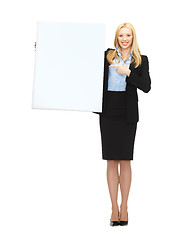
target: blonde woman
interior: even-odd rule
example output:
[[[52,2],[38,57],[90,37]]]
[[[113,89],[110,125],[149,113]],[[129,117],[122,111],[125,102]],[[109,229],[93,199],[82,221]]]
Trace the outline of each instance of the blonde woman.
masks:
[[[112,212],[110,222],[110,226],[123,226],[128,224],[128,209],[127,204],[131,183],[131,160],[133,160],[134,145],[137,126],[137,122],[139,121],[138,100],[137,89],[147,93],[151,90],[151,81],[149,73],[149,68],[148,57],[145,55],[141,55],[137,42],[135,28],[129,23],[123,23],[118,26],[115,35],[114,43],[115,49],[108,48],[105,52],[104,65],[103,99],[102,113],[96,112],[99,116],[102,147],[102,156],[104,160],[107,160],[107,179],[110,196],[112,204]],[[121,198],[120,210],[117,201],[118,195],[118,185],[120,182]],[[118,172],[118,164],[120,164],[120,176]]]

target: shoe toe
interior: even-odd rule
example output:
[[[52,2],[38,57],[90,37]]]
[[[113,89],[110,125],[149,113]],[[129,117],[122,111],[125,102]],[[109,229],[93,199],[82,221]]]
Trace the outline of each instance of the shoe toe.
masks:
[[[122,226],[128,225],[128,221],[121,221],[118,223]]]
[[[110,221],[110,226],[118,226],[119,225],[119,221]]]

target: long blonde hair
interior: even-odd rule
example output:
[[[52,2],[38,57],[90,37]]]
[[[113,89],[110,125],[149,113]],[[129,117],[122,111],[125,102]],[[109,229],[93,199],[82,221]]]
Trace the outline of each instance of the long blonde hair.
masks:
[[[120,29],[124,27],[130,29],[131,29],[133,37],[131,48],[132,59],[131,62],[132,64],[134,61],[135,68],[139,66],[141,63],[141,55],[137,41],[136,34],[134,27],[129,23],[123,23],[118,26],[116,31],[115,36],[114,42],[115,50],[112,49],[108,51],[107,58],[107,59],[110,64],[113,63],[113,59],[116,58],[118,59],[118,64],[120,61],[120,59],[116,50],[116,48],[121,49],[119,44],[118,41],[118,37]]]

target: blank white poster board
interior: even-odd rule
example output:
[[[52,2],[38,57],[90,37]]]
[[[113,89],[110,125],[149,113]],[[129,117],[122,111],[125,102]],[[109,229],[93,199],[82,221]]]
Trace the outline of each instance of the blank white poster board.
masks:
[[[49,22],[37,22],[37,44],[36,48],[35,65],[32,102],[32,108],[39,109],[50,109],[69,110],[102,112],[102,101],[103,85],[104,63],[105,39],[105,24],[98,23],[81,23]]]

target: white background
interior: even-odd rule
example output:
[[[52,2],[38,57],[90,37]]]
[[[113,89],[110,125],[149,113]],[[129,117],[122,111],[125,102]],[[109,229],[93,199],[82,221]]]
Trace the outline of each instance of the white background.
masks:
[[[164,239],[183,239],[187,240],[192,238],[191,227],[192,203],[191,184],[192,180],[191,127],[192,118],[191,113],[191,59],[192,47],[190,8],[189,1],[104,1],[35,1],[8,1],[0,4],[1,31],[0,46],[0,107],[1,111],[0,124],[0,138],[1,142],[0,159],[0,239],[38,240],[47,239],[76,239],[82,237],[88,239]],[[111,214],[111,204],[106,177],[106,160],[102,160],[101,151],[101,144],[98,115],[90,112],[83,112],[51,110],[36,110],[31,108],[35,53],[34,46],[36,39],[36,33],[37,21],[68,21],[91,22],[104,22],[107,26],[106,48],[113,47],[115,31],[118,25],[124,22],[131,22],[136,30],[138,43],[142,54],[148,55],[150,72],[152,82],[151,91],[146,94],[138,89],[140,118],[136,135],[134,157],[132,163],[132,183],[128,202],[129,220],[129,226],[113,228],[108,225]],[[87,41],[91,41],[92,36],[87,33]]]

